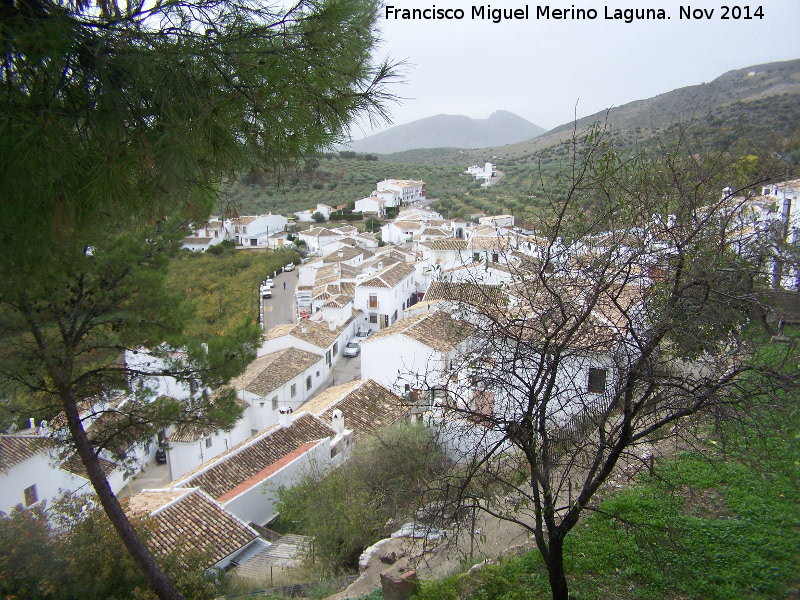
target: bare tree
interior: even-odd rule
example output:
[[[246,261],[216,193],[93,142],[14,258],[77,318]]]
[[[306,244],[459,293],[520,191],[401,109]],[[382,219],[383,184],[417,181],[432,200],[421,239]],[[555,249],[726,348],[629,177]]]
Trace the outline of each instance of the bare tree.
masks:
[[[625,157],[614,151],[602,129],[596,127],[573,137],[571,159],[565,171],[566,192],[550,193],[550,211],[539,220],[533,236],[499,230],[478,245],[474,233],[467,248],[468,261],[484,256],[485,265],[471,268],[472,276],[457,282],[437,282],[425,297],[444,299],[442,306],[477,325],[471,352],[452,362],[448,374],[426,382],[434,390],[428,417],[457,464],[437,492],[448,500],[440,504],[450,516],[456,506],[472,506],[495,517],[521,525],[531,533],[546,566],[554,600],[569,598],[563,551],[565,538],[592,504],[599,490],[624,460],[646,460],[660,439],[675,435],[703,416],[743,409],[747,402],[746,388],[757,379],[787,386],[790,379],[769,379],[752,361],[759,337],[750,331],[754,306],[762,309],[762,290],[769,286],[769,272],[752,231],[741,224],[747,189],[724,190],[731,180],[725,153],[698,156],[679,143]],[[545,192],[552,192],[545,180],[539,182]],[[493,268],[500,276],[486,278]],[[476,249],[491,248],[481,256]]]

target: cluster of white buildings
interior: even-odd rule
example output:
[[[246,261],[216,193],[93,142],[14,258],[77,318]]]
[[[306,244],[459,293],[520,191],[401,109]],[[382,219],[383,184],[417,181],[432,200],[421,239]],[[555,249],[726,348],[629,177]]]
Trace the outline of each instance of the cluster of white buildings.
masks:
[[[216,523],[215,537],[194,543],[214,545],[213,566],[222,567],[270,549],[257,530],[276,517],[274,491],[313,469],[320,473],[345,461],[353,441],[389,424],[421,414],[429,424],[441,424],[455,397],[463,414],[513,414],[515,402],[512,388],[484,386],[466,366],[490,362],[523,376],[526,366],[515,362],[511,352],[484,348],[486,324],[477,306],[543,320],[559,299],[540,290],[532,292],[526,274],[539,265],[545,253],[560,275],[572,282],[576,306],[582,302],[580,281],[599,253],[612,251],[622,262],[642,248],[642,232],[614,231],[571,243],[569,250],[514,226],[512,215],[489,216],[477,223],[445,218],[433,210],[406,205],[425,192],[423,183],[387,179],[371,197],[401,207],[397,218],[381,228],[382,247],[376,236],[347,225],[331,229],[313,228],[298,234],[315,258],[300,266],[296,295],[298,323],[277,326],[264,334],[258,358],[223,390],[191,390],[158,375],[161,366],[144,352],[125,356],[139,371],[151,366],[153,393],[188,399],[194,394],[234,393],[243,410],[242,419],[228,432],[184,423],[164,432],[172,483],[165,489],[142,492],[129,500],[129,511],[149,514],[164,530],[153,539],[160,552],[175,550],[175,531],[190,531],[194,510]],[[561,398],[546,419],[556,428],[590,403],[603,404],[613,391],[619,368],[633,355],[628,341],[634,328],[642,291],[658,279],[669,245],[654,239],[647,241],[651,251],[627,273],[612,301],[600,301],[592,308],[586,331],[575,336],[581,345],[562,366],[557,384]],[[0,436],[0,470],[5,474],[0,491],[0,510],[8,513],[15,504],[32,505],[61,493],[89,489],[78,463],[51,455],[48,439],[53,427],[43,423],[39,428]],[[800,229],[797,195],[800,188],[797,180],[763,188],[764,196],[745,202],[743,231],[784,214],[794,232]],[[347,342],[362,339],[360,358],[362,379],[323,389]],[[454,458],[474,450],[475,444],[492,442],[484,434],[477,440],[474,420],[452,428],[442,440]],[[231,222],[231,235],[260,244],[254,226],[268,238],[275,220]],[[127,481],[125,472],[105,458],[113,491],[120,491]],[[228,236],[229,225],[214,220],[199,230],[211,239]],[[138,449],[143,459],[152,457],[152,449]]]
[[[486,162],[483,167],[476,165],[469,166],[464,173],[474,177],[476,181],[483,181],[486,185],[497,173],[497,166],[489,162]]]
[[[269,214],[257,216],[242,216],[230,219],[211,218],[208,222],[192,227],[192,234],[183,240],[183,247],[193,251],[203,252],[209,248],[226,240],[234,241],[238,246],[279,249],[288,244],[286,231],[288,222],[286,216]]]

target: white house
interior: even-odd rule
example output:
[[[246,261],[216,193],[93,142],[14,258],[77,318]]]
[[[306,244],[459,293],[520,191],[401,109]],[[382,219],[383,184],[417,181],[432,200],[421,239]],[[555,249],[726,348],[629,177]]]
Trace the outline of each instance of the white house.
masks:
[[[318,212],[324,216],[325,220],[329,220],[331,213],[335,211],[334,207],[324,204],[317,204],[316,208],[295,212],[294,214],[299,222],[310,222],[314,221],[313,215]]]
[[[226,510],[244,522],[265,525],[277,516],[275,492],[279,486],[291,486],[310,472],[320,473],[341,463],[349,454],[353,440],[353,432],[345,429],[345,423],[341,413],[336,414],[330,424],[305,411],[291,415],[289,409],[283,409],[279,424],[245,441],[211,461],[205,463],[172,483],[172,489],[198,487]]]
[[[290,347],[310,353],[323,356],[324,360],[319,368],[320,375],[316,374],[318,368],[314,367],[313,388],[317,385],[316,379],[320,377],[324,380],[333,364],[338,361],[346,344],[355,334],[355,330],[360,312],[350,309],[350,317],[346,322],[339,324],[316,321],[305,320],[298,324],[279,325],[265,333],[259,355],[280,351]],[[278,404],[280,406],[280,397]]]
[[[507,215],[503,214],[501,215],[487,216],[479,218],[479,224],[483,226],[502,227],[513,227],[514,225],[515,219],[513,215]]]
[[[59,449],[47,435],[48,431],[37,428],[33,428],[18,433],[10,434],[0,434],[0,513],[9,514],[15,506],[31,507],[47,501],[53,502],[66,494],[95,494],[81,460],[74,454],[63,460],[59,454]],[[101,458],[100,463],[114,493],[118,493],[128,481],[125,472],[112,462]]]
[[[204,252],[213,246],[223,241],[222,238],[191,236],[182,239],[182,247],[194,252]]]
[[[469,166],[464,173],[474,176],[475,181],[483,180],[481,181],[488,182],[496,173],[496,166],[489,162],[486,162],[483,167],[476,165]]]
[[[394,244],[401,244],[412,241],[415,236],[419,236],[425,228],[425,222],[414,220],[402,220],[398,219],[381,227],[381,236],[384,242]]]
[[[231,381],[229,385],[236,391],[238,397],[250,406],[250,417],[251,429],[255,431],[263,431],[279,421],[279,407],[287,407],[296,410],[313,394],[325,378],[326,372],[322,354],[289,346],[285,346],[278,350],[261,355],[248,365],[244,373]]]
[[[384,217],[386,213],[386,200],[377,197],[372,196],[355,201],[354,207],[355,211],[367,214],[372,214],[380,218]]]
[[[235,241],[237,245],[256,247],[269,247],[271,236],[276,233],[284,232],[288,223],[288,219],[281,215],[274,215],[270,214],[264,215],[239,217],[226,222],[227,235]]]
[[[404,309],[416,301],[416,287],[414,279],[415,270],[412,264],[398,262],[381,270],[381,263],[377,264],[378,272],[356,283],[354,304],[355,308],[367,315],[368,327],[374,331],[387,327],[403,317]]]
[[[341,240],[343,236],[335,230],[317,227],[312,228],[298,233],[297,238],[305,243],[308,251],[311,253],[319,252],[323,245],[336,241]]]
[[[369,378],[401,395],[413,392],[421,394],[435,386],[441,385],[443,376],[457,357],[468,350],[468,340],[474,329],[471,324],[453,318],[445,312],[433,310],[427,313],[404,319],[362,341],[361,366],[362,378]]]
[[[377,183],[377,192],[389,191],[398,193],[401,204],[406,205],[424,200],[426,195],[426,184],[422,181],[392,179],[388,179]],[[387,203],[387,206],[396,206],[392,205]]]

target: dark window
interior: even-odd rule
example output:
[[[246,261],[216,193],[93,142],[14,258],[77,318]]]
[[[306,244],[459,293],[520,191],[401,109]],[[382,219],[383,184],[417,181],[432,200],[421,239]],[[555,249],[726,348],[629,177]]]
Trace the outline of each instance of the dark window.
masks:
[[[38,501],[38,497],[36,488],[35,484],[24,490],[25,507],[30,506],[34,504]]]
[[[589,368],[588,389],[589,393],[604,393],[606,388],[607,369]]]
[[[212,437],[207,437],[205,440],[205,447],[208,448],[212,447],[212,442],[213,444]]]
[[[495,263],[499,262],[499,258],[498,253],[493,253],[492,256],[492,262]]]
[[[473,253],[473,260],[474,262],[478,262],[482,259],[480,259],[480,254],[476,252],[477,253]]]
[[[370,313],[369,316],[369,322],[372,323],[377,324],[378,322],[378,318],[377,314],[373,313]]]
[[[272,410],[277,410],[278,406],[278,397],[276,396],[271,399]]]
[[[337,356],[338,354],[338,342],[335,342],[332,349],[333,349],[333,356]]]
[[[291,397],[295,397],[296,395],[296,384],[292,384],[290,388],[290,395]]]
[[[306,389],[309,390],[311,389],[312,385],[312,378],[309,374],[306,379]]]

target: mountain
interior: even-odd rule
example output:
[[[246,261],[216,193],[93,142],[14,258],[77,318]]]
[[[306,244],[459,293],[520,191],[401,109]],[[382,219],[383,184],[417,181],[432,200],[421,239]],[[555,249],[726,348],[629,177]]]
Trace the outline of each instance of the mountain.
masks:
[[[503,147],[486,147],[476,150],[456,150],[448,149],[411,151],[380,157],[391,162],[438,165],[479,163],[495,155],[507,158],[521,157],[555,145],[571,137],[573,130],[584,131],[592,122],[606,123],[617,135],[635,138],[641,141],[681,123],[691,122],[694,136],[712,146],[718,146],[736,139],[747,139],[752,142],[770,144],[777,147],[800,134],[800,59],[752,66],[727,72],[710,82],[681,88],[647,99],[637,100],[564,124],[536,137]]]
[[[504,145],[524,141],[543,133],[544,129],[510,112],[501,110],[495,112],[487,119],[474,119],[459,115],[439,115],[425,118],[406,124],[393,127],[387,130],[350,143],[348,149],[358,152],[364,152],[384,154],[422,148],[435,148],[450,147],[470,149]]]

